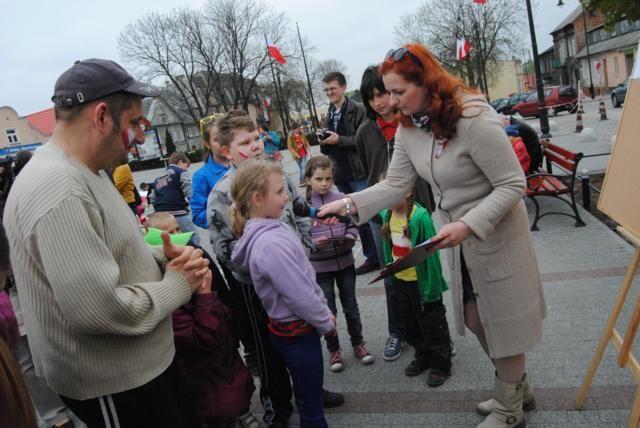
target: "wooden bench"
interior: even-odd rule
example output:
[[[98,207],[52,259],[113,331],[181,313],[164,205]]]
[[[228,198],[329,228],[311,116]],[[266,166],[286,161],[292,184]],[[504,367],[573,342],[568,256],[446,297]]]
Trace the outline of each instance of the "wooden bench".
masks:
[[[579,162],[583,157],[583,153],[575,153],[553,144],[548,140],[542,140],[543,157],[546,163],[546,171],[542,169],[527,176],[527,187],[526,194],[533,202],[535,206],[535,217],[530,231],[535,231],[539,230],[537,225],[539,220],[544,216],[553,214],[564,215],[574,218],[576,227],[583,227],[585,224],[579,215],[574,194],[574,187],[576,180],[576,174]],[[541,215],[539,203],[537,197],[541,196],[547,196],[554,197],[561,200],[566,203],[571,207],[573,214],[562,212],[547,212]],[[554,174],[551,166],[555,164],[558,167],[563,170],[564,174]],[[568,195],[569,199],[562,195]]]

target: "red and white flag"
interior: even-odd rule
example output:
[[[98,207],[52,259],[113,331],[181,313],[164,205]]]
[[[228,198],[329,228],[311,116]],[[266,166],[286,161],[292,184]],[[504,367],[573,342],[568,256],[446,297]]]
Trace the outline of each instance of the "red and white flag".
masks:
[[[286,63],[286,60],[279,49],[276,45],[272,43],[268,43],[268,48],[269,56],[275,60],[279,63],[283,65]]]
[[[465,39],[467,38],[462,37],[462,38],[457,40],[456,53],[456,57],[457,61],[461,61],[467,57],[468,56],[471,49],[471,44]]]
[[[482,5],[486,4],[487,0],[474,0],[472,1],[476,4]]]

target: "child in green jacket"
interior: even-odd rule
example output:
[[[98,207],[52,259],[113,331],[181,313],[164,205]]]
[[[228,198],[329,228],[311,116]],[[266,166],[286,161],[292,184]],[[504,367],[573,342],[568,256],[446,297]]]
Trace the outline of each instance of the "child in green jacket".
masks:
[[[445,308],[442,299],[442,293],[449,289],[443,277],[439,254],[437,253],[420,264],[395,274],[392,279],[396,294],[398,309],[403,317],[407,342],[415,349],[415,358],[405,370],[406,376],[416,376],[430,368],[427,384],[432,388],[443,384],[451,372],[451,343]],[[380,214],[383,220],[382,234],[384,238],[383,254],[385,265],[405,255],[413,248],[436,235],[433,223],[427,210],[415,202],[412,191],[399,205],[390,210],[383,210]]]

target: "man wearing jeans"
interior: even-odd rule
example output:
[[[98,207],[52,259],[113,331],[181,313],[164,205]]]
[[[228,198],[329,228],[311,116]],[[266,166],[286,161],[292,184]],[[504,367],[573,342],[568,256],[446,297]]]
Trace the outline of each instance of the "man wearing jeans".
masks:
[[[367,188],[367,175],[364,169],[356,146],[355,135],[358,128],[365,120],[366,114],[363,106],[345,96],[346,88],[346,78],[341,72],[331,72],[323,77],[324,91],[331,104],[324,125],[326,137],[320,141],[322,153],[328,156],[334,162],[334,182],[341,192],[347,194],[357,192]],[[375,244],[369,225],[366,223],[358,227],[366,260],[361,266],[356,269],[356,274],[363,274],[379,268],[379,262]]]

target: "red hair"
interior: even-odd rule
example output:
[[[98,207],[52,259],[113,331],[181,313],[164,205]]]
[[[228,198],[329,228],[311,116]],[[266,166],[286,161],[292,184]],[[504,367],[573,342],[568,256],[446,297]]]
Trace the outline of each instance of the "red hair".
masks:
[[[448,140],[456,134],[456,123],[463,115],[463,107],[459,98],[461,92],[478,93],[475,89],[468,86],[460,79],[447,72],[433,55],[422,44],[408,44],[404,46],[410,53],[396,61],[391,58],[386,59],[380,66],[380,71],[382,75],[393,72],[401,76],[406,80],[424,88],[427,95],[428,107],[426,113],[429,117],[435,139]],[[399,112],[398,119],[401,124],[406,127],[414,127],[411,118]],[[417,59],[423,64],[421,68],[414,59]],[[413,60],[409,54],[415,55]]]

